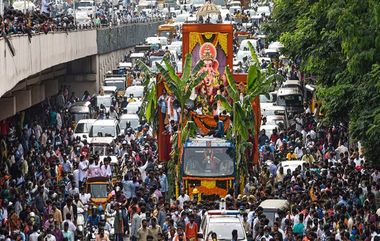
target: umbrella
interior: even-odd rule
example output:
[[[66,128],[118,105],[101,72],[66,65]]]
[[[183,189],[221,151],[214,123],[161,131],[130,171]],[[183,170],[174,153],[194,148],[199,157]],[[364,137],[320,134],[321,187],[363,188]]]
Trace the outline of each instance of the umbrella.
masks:
[[[214,4],[207,1],[204,5],[200,7],[196,15],[198,16],[196,17],[204,16],[208,16],[213,14],[217,15],[221,14],[221,13],[218,7]]]

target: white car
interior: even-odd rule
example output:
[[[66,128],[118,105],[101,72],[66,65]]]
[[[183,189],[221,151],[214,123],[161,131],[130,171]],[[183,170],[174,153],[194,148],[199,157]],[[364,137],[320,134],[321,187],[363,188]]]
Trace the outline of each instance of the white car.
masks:
[[[127,98],[129,98],[131,95],[132,94],[134,98],[141,99],[143,98],[144,94],[144,86],[140,85],[135,85],[137,86],[130,86],[126,89],[124,97]]]
[[[292,173],[293,172],[297,169],[296,168],[300,166],[300,167],[302,171],[304,169],[303,165],[307,162],[300,160],[291,160],[289,161],[283,161],[279,163],[277,172],[279,172],[279,168],[282,167],[284,172],[283,171],[284,175],[286,175],[288,170]]]
[[[74,135],[73,133],[74,138],[80,137],[79,138],[83,139],[87,139],[87,141],[89,141],[88,139],[90,130],[92,126],[92,124],[97,120],[95,119],[81,119],[77,124],[74,130]]]
[[[89,137],[93,139],[94,137],[103,138],[115,138],[119,135],[120,131],[120,128],[117,120],[111,119],[98,119],[93,123],[89,133]]]
[[[278,215],[279,210],[283,211],[289,208],[289,204],[287,200],[281,199],[268,199],[263,201],[262,201],[259,206],[263,208],[263,213],[269,220],[269,225],[272,225],[275,220],[276,215]]]
[[[256,14],[257,13],[259,15],[263,14],[267,17],[270,16],[271,13],[270,8],[269,6],[258,6]]]
[[[233,230],[237,230],[238,234],[238,241],[246,241],[247,237],[245,232],[244,227],[240,219],[240,215],[239,211],[235,210],[211,210],[206,212],[202,220],[200,230],[197,236],[206,241],[207,234],[211,231],[217,233],[217,240],[231,240],[231,235]]]
[[[119,125],[121,129],[121,133],[124,133],[127,121],[128,122],[130,122],[130,126],[133,130],[134,128],[136,131],[140,124],[140,119],[138,115],[137,114],[127,113],[128,114],[123,114],[120,116]]]
[[[16,10],[24,11],[24,9],[27,11],[31,12],[35,9],[36,9],[35,3],[34,5],[32,1],[20,1],[18,0],[13,2],[12,7]]]
[[[191,15],[187,13],[184,14],[181,14],[177,15],[176,19],[174,24],[179,27],[181,27],[186,21],[187,23],[188,17]]]
[[[148,45],[155,44],[167,45],[168,44],[168,40],[167,37],[147,37],[145,41]]]
[[[128,103],[128,105],[124,108],[123,112],[129,114],[137,114],[140,109],[140,108],[142,104],[142,102],[140,101],[137,101],[133,102]]]
[[[76,8],[77,6],[78,11],[82,11],[86,13],[89,17],[91,15],[94,16],[96,11],[96,7],[94,1],[88,0],[83,0],[78,3],[77,2]]]
[[[102,88],[105,95],[115,95],[117,91],[117,87],[115,86],[103,86]]]
[[[76,24],[79,26],[91,26],[92,22],[91,18],[89,17],[87,12],[85,11],[77,11],[75,15],[76,15]]]

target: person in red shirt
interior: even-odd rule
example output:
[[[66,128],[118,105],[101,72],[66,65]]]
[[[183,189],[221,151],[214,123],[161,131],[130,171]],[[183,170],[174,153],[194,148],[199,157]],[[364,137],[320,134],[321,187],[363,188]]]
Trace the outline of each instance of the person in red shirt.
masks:
[[[186,225],[185,232],[187,241],[198,241],[197,232],[198,234],[198,226],[196,222],[195,224],[195,219],[193,215],[191,215],[190,218],[190,222]]]
[[[277,129],[273,129],[273,131],[270,137],[270,139],[273,143],[277,143],[276,142],[279,137],[279,135],[277,133]]]

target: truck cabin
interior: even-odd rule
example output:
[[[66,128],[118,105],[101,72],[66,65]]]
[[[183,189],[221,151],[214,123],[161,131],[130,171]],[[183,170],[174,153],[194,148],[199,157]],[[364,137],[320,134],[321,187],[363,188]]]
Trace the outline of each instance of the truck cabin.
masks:
[[[186,189],[191,197],[192,195],[192,190],[195,188],[201,192],[202,199],[216,200],[226,195],[229,189],[233,188],[233,184],[235,179],[235,156],[234,147],[231,142],[220,138],[207,138],[199,138],[191,139],[185,143],[182,162],[182,178],[184,182],[185,191]],[[211,182],[206,186],[201,185],[207,182],[204,181]],[[214,180],[210,180],[211,177]]]
[[[277,105],[280,106],[284,106],[289,113],[299,113],[303,111],[303,95],[302,91],[299,90],[299,88],[294,88],[282,87],[278,90],[277,97]]]

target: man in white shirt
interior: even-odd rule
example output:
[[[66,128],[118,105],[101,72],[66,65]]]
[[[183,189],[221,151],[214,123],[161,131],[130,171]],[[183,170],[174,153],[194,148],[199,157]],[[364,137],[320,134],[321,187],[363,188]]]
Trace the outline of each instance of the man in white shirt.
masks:
[[[66,216],[66,218],[63,222],[62,224],[62,228],[64,228],[65,223],[68,223],[69,227],[68,230],[74,233],[75,233],[76,229],[76,228],[75,224],[71,221],[71,215],[69,212]]]
[[[373,182],[377,182],[378,180],[379,178],[380,180],[380,174],[378,170],[376,170],[376,171],[371,174],[371,175]]]
[[[38,238],[40,235],[39,229],[38,231],[37,228],[34,228],[33,231],[33,233],[29,235],[29,241],[38,241]]]
[[[82,186],[82,182],[83,184],[85,178],[87,178],[88,163],[87,162],[84,158],[84,156],[82,156],[80,157],[79,170],[79,185]]]
[[[179,196],[177,200],[179,203],[179,208],[182,209],[183,209],[183,206],[184,202],[189,201],[190,201],[190,197],[186,194],[185,195],[184,190],[181,190],[180,196]]]

